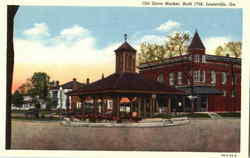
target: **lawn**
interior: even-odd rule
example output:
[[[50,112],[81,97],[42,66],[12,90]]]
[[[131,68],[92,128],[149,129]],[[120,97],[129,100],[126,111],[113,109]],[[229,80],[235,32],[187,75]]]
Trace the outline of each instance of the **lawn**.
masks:
[[[222,117],[228,117],[233,118],[231,117],[240,118],[241,117],[241,113],[239,112],[227,112],[223,113],[216,113]]]
[[[191,113],[181,114],[177,113],[176,115],[174,114],[170,114],[163,113],[155,115],[154,114],[153,118],[163,118],[168,119],[181,117],[196,118],[210,118],[210,116],[206,113]]]

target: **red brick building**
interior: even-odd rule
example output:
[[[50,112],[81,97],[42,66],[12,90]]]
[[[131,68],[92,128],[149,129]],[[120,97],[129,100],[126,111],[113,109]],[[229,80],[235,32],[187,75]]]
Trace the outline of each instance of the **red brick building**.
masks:
[[[197,32],[196,32],[188,48],[188,53],[184,55],[170,58],[167,59],[162,62],[145,63],[138,66],[140,72],[145,78],[157,80],[163,83],[167,86],[173,86],[186,92],[186,96],[176,97],[162,98],[161,101],[162,106],[167,105],[171,106],[171,110],[184,111],[240,111],[241,101],[241,59],[227,56],[218,56],[206,54],[206,50]],[[195,98],[191,102],[190,98]]]

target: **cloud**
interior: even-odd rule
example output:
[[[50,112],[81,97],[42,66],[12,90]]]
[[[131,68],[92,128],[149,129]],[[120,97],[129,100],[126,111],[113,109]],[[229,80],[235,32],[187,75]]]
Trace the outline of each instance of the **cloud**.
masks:
[[[24,81],[34,73],[32,72],[43,71],[48,72],[52,79],[59,80],[62,82],[66,82],[70,80],[75,77],[83,79],[85,77],[90,77],[92,81],[100,78],[103,72],[105,76],[114,72],[115,64],[115,56],[114,50],[118,48],[121,43],[113,43],[103,48],[97,48],[96,43],[96,39],[91,34],[89,30],[84,28],[80,26],[75,25],[71,27],[63,29],[58,35],[53,36],[49,36],[45,39],[39,40],[32,38],[14,38],[15,60],[15,80],[19,82]],[[69,43],[68,42],[74,40],[74,41]]]
[[[143,42],[154,44],[164,44],[166,40],[166,37],[165,36],[151,35],[146,35],[144,36],[139,40],[135,43],[141,44],[139,43],[145,43]]]
[[[24,31],[23,34],[27,36],[34,37],[41,37],[48,36],[50,35],[48,31],[48,27],[46,23],[35,23],[32,28],[30,28]]]
[[[226,37],[208,37],[204,39],[204,44],[206,48],[206,49],[209,53],[210,50],[211,52],[215,51],[215,49],[219,46],[221,46],[230,41],[232,41],[232,38],[228,36],[224,36]]]
[[[60,32],[60,36],[61,38],[65,38],[69,40],[75,39],[76,38],[80,38],[85,36],[89,34],[89,30],[80,26],[76,25],[72,26],[74,27],[68,28],[67,28],[63,30]]]
[[[178,28],[182,25],[181,24],[175,21],[170,20],[166,22],[157,27],[156,30],[161,31],[169,31],[175,29],[173,28]]]

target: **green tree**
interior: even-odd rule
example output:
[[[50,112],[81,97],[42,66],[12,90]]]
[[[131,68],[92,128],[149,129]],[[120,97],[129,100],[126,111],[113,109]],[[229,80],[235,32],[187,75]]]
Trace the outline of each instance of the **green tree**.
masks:
[[[179,55],[183,55],[184,51],[185,53],[187,49],[187,45],[190,40],[190,36],[189,33],[185,33],[177,32],[171,36],[167,36],[166,42],[163,44],[162,45],[158,44],[142,43],[140,46],[139,61],[140,65],[142,63],[158,61],[160,62],[167,58],[173,57]]]
[[[226,56],[228,54],[233,57],[240,58],[242,53],[242,44],[239,40],[238,42],[230,42],[226,43],[222,46],[218,46],[215,51],[215,55],[224,56]]]
[[[239,40],[238,42],[228,42],[225,47],[225,48],[229,53],[230,51],[230,55],[237,58],[241,57],[242,51],[242,44]]]
[[[12,104],[16,106],[17,107],[21,107],[22,106],[24,102],[24,98],[23,97],[18,90],[17,91],[16,90],[12,96]]]
[[[50,77],[44,72],[35,72],[32,77],[31,80],[31,82],[33,86],[29,91],[29,93],[33,96],[37,96],[41,99],[46,100],[48,95],[48,90]]]
[[[225,52],[223,47],[222,46],[218,46],[215,51],[215,55],[220,56],[225,56]]]
[[[167,47],[169,52],[170,51],[175,55],[179,55],[179,56],[183,55],[184,52],[186,52],[188,43],[190,41],[190,37],[189,33],[183,32],[178,32],[172,35],[173,36],[168,36],[168,42],[166,43],[168,47]]]

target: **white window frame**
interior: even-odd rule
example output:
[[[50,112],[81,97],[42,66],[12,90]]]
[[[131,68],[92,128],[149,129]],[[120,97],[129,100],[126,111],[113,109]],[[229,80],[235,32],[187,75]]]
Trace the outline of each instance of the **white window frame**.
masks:
[[[195,54],[194,59],[195,57],[194,62],[199,63],[200,61],[200,55],[196,55]]]
[[[202,63],[206,63],[206,55],[202,55]]]
[[[216,84],[216,73],[213,69],[211,72],[211,84]]]
[[[174,85],[174,73],[172,72],[170,73],[169,74],[169,85]]]
[[[222,82],[221,82],[224,86],[227,82],[227,73],[225,72],[221,72],[222,78]]]
[[[177,75],[178,84],[181,85],[182,83],[182,72],[178,72]]]

